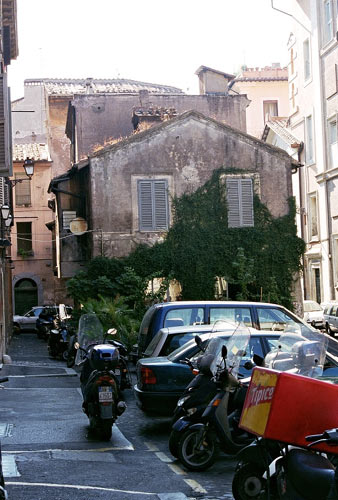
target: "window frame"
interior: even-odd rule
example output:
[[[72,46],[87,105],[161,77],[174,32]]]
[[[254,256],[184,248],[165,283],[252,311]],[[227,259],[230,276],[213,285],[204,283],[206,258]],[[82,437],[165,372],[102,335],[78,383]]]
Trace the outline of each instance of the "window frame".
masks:
[[[304,120],[305,126],[305,163],[308,165],[313,164],[315,161],[314,142],[314,125],[313,114],[308,114],[310,115],[305,116]]]
[[[328,129],[327,133],[328,137],[328,156],[329,156],[328,160],[329,166],[330,168],[334,168],[338,166],[338,117],[336,114],[335,116],[328,120]],[[332,134],[331,136],[331,127],[334,123],[335,125],[335,141],[331,140],[333,136]]]
[[[26,255],[30,256],[34,255],[33,248],[33,225],[31,221],[26,221],[24,222],[16,222],[16,228],[17,236],[16,240],[17,246],[17,255],[21,255],[22,253]],[[18,227],[20,224],[20,227],[25,224],[26,225],[30,224],[30,231],[26,232],[22,231],[23,227],[19,232],[19,227]],[[23,239],[23,235],[28,235],[28,237]]]
[[[155,232],[168,231],[170,223],[169,204],[169,184],[166,178],[148,178],[141,179],[137,179],[137,192],[138,214],[138,228],[140,232]],[[142,196],[144,196],[141,191],[143,186],[144,189],[148,183],[150,187],[150,197],[151,207],[142,206]],[[160,217],[157,211],[162,201],[162,209],[164,208],[165,216],[164,214],[165,224],[158,223],[155,217]],[[162,183],[163,187],[163,192],[159,194],[163,195],[163,199],[156,198],[156,185],[160,186]],[[147,225],[144,221],[146,216],[146,210],[148,210],[148,217],[150,212],[151,225]]]
[[[268,100],[264,100],[263,103],[263,116],[264,124],[268,122],[266,121],[269,121],[270,117],[276,116],[280,116],[278,114],[278,100],[276,99],[272,99]],[[270,113],[265,113],[265,106],[268,105],[274,105],[276,109],[276,114],[274,115],[270,115]]]
[[[306,38],[303,43],[303,61],[304,79],[304,83],[306,83],[311,79],[312,75],[311,55],[311,51],[310,38]]]
[[[323,5],[323,26],[322,41],[324,46],[330,43],[331,41],[334,37],[334,24],[333,9],[332,0],[324,0]],[[327,18],[327,7],[328,5],[329,9],[330,18]]]
[[[226,193],[228,213],[228,228],[241,228],[254,227],[254,209],[255,179],[253,175],[226,175],[225,178]],[[247,199],[243,201],[243,187],[245,187],[245,182],[247,185],[249,180],[251,184],[250,193],[245,194],[249,195]],[[235,190],[237,189],[238,199],[235,199]],[[242,204],[250,204],[250,210]],[[247,217],[248,222],[243,221]],[[237,182],[237,188],[235,186]],[[229,193],[231,189],[232,193]]]
[[[17,182],[15,189],[15,207],[28,207],[32,206],[32,199],[31,184],[30,180],[25,173],[21,173],[15,172],[14,174],[15,180],[22,179],[22,182]],[[26,191],[26,193],[22,194],[22,191]]]

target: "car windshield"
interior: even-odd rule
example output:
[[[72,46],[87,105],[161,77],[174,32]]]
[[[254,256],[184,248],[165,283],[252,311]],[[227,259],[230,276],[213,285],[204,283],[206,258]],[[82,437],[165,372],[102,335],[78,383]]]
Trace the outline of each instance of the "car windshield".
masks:
[[[320,305],[316,302],[315,301],[311,301],[309,302],[304,302],[304,312],[321,311],[322,311],[322,309]]]

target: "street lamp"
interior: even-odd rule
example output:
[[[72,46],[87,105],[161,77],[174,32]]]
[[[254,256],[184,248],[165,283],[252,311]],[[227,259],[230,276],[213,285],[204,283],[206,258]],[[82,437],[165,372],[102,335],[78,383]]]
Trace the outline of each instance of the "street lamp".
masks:
[[[26,174],[30,181],[34,173],[34,161],[31,159],[27,157],[24,162],[23,166]],[[15,179],[13,180],[7,179],[7,183],[13,188],[16,184],[20,183],[25,180],[27,180],[23,178],[19,178],[21,179]]]

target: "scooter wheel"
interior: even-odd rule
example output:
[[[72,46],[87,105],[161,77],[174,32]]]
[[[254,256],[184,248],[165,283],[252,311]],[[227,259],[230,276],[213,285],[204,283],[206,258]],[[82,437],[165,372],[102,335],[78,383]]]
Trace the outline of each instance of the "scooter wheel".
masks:
[[[239,463],[234,474],[232,485],[232,492],[235,500],[252,500],[261,498],[261,494],[265,487],[266,481],[263,477],[264,471],[260,470],[258,467],[251,463]]]
[[[178,458],[178,452],[179,442],[181,435],[181,433],[175,430],[172,430],[170,434],[168,446],[169,446],[169,450],[172,455],[176,458]]]
[[[210,467],[216,460],[219,450],[219,446],[211,432],[205,432],[201,438],[201,431],[199,430],[188,429],[183,435],[178,446],[178,452],[179,458],[182,463],[188,470],[195,471],[201,471]]]
[[[98,434],[99,432],[100,438],[104,441],[108,441],[111,439],[112,433],[112,424],[109,422],[101,422],[99,427],[98,428]]]

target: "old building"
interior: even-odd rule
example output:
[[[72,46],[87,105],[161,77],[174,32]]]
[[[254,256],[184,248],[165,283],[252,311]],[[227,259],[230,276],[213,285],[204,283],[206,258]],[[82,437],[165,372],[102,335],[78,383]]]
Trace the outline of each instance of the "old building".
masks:
[[[13,205],[15,209],[15,218],[11,233],[12,239],[11,255],[12,259],[12,278],[14,303],[15,307],[14,312],[22,315],[34,305],[54,302],[54,278],[52,270],[52,240],[51,233],[45,225],[50,221],[51,213],[48,207],[48,186],[51,180],[52,164],[47,145],[39,143],[32,144],[14,144],[13,153],[14,181],[18,181],[13,190]],[[30,180],[23,171],[22,164],[27,157],[34,158],[34,174]]]
[[[100,255],[115,257],[128,255],[139,243],[153,244],[161,239],[170,226],[172,220],[171,207],[172,196],[181,196],[194,191],[208,180],[214,170],[223,166],[240,171],[229,176],[239,186],[249,182],[249,198],[255,190],[275,218],[284,215],[289,211],[288,199],[292,194],[291,173],[296,164],[287,153],[233,128],[194,111],[189,111],[144,131],[102,148],[74,166],[64,175],[52,180],[49,190],[56,195],[56,211],[58,216],[59,238],[60,244],[57,256],[58,274],[66,278],[71,276],[91,258]],[[84,219],[82,229],[75,235],[69,222],[69,216]],[[252,197],[247,202],[252,204]]]
[[[338,43],[337,39],[338,19],[337,2],[332,0],[295,0],[292,4],[292,9],[285,13],[290,20],[290,35],[287,48],[289,55],[289,113],[285,131],[276,128],[276,124],[268,123],[263,137],[274,143],[282,141],[286,134],[294,138],[294,155],[304,166],[298,170],[298,175],[294,177],[298,208],[299,233],[305,241],[303,288],[304,298],[324,303],[338,298],[338,134],[337,130],[338,104]]]
[[[16,0],[3,0],[0,4],[0,119],[0,208],[4,206],[10,209],[5,211],[10,214],[11,208],[11,185],[8,181],[8,177],[12,174],[11,138],[10,119],[10,103],[9,90],[7,84],[7,69],[12,60],[16,59],[18,55]],[[0,216],[0,300],[0,360],[1,362],[9,341],[11,332],[12,310],[11,283],[10,242],[10,226],[7,226],[1,214]]]

